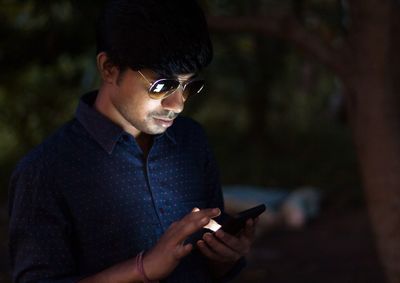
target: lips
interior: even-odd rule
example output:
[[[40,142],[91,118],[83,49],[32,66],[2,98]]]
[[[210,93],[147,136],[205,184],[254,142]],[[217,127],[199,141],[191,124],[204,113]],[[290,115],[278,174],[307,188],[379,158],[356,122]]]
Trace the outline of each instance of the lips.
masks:
[[[163,127],[165,127],[166,128],[171,126],[172,125],[174,120],[172,119],[161,118],[153,117],[153,118],[156,122],[157,123]]]

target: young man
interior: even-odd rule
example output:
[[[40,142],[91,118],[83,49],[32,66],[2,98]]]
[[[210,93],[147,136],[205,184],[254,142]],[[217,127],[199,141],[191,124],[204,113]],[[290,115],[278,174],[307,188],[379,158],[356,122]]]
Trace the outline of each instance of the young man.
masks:
[[[164,282],[222,282],[238,272],[243,264],[243,257],[250,248],[254,233],[254,223],[250,220],[240,235],[235,237],[220,231],[214,234],[206,233],[201,240],[191,243],[187,239],[223,211],[223,201],[216,167],[201,127],[192,120],[178,117],[189,97],[201,93],[204,83],[198,76],[198,72],[211,61],[212,49],[204,17],[198,5],[192,0],[179,1],[143,0],[114,0],[106,5],[98,25],[97,48],[97,62],[102,81],[99,90],[86,94],[81,98],[75,117],[25,157],[16,168],[10,183],[10,251],[14,282],[147,282],[160,280]],[[197,206],[201,211],[191,212]]]

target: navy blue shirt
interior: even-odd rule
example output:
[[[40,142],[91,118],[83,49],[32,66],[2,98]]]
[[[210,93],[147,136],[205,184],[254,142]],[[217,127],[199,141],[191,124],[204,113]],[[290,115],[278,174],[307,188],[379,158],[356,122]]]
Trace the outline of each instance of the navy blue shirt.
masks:
[[[74,119],[67,123],[54,134],[27,155],[16,168],[11,179],[9,200],[10,218],[10,253],[14,282],[75,282],[79,279],[98,272],[115,264],[133,257],[141,251],[152,248],[172,222],[180,219],[195,207],[203,208],[216,207],[223,209],[223,201],[216,166],[202,129],[196,122],[186,118],[177,118],[174,123],[164,134],[156,135],[146,159],[134,138],[93,108],[97,92],[92,92],[82,97]],[[213,282],[205,258],[195,250],[182,261],[175,271],[164,282]]]

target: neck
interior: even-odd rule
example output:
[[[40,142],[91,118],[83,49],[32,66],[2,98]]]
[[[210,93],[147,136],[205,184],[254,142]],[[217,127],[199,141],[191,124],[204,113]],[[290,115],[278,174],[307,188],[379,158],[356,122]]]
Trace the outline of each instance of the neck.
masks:
[[[110,99],[110,95],[106,92],[110,91],[103,86],[101,86],[99,90],[94,104],[94,108],[99,112],[121,127],[122,129],[136,138],[142,133],[134,127],[127,121],[125,119],[114,106]]]
[[[142,150],[143,154],[145,158],[147,157],[151,147],[153,143],[153,140],[154,136],[149,134],[141,133],[135,139],[139,146]]]
[[[104,87],[100,87],[96,100],[94,104],[94,108],[99,112],[121,127],[124,131],[130,134],[135,138],[145,157],[147,157],[149,151],[152,145],[153,140],[153,136],[145,133],[141,132],[135,128],[127,121],[123,117],[117,110],[114,106],[110,99],[110,95],[105,92],[107,91]]]

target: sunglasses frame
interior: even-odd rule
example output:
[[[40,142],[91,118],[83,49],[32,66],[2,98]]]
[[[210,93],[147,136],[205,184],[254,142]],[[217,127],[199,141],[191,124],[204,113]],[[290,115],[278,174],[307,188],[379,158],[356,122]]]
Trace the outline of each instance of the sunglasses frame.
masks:
[[[170,78],[165,78],[157,79],[156,81],[152,82],[148,79],[146,77],[140,70],[137,71],[141,76],[149,85],[148,92],[149,96],[153,99],[158,100],[164,99],[171,95],[180,87],[182,88],[183,96],[185,100],[192,96],[196,94],[199,94],[203,89],[205,84],[203,79],[199,78],[191,79],[183,83],[176,79]],[[162,81],[173,81],[177,83],[177,84],[176,88],[170,90],[163,93],[157,93],[152,90],[152,88]],[[194,82],[202,82],[203,86],[197,91],[198,92],[193,94],[187,93],[185,96],[185,91],[186,87],[192,83]]]

